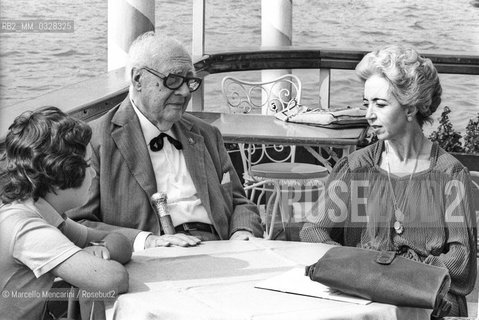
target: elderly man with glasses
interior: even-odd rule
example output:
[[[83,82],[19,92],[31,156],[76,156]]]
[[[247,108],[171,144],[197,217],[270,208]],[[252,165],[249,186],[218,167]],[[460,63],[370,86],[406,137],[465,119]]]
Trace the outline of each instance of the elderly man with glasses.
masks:
[[[201,86],[201,79],[195,77],[191,57],[183,46],[175,39],[159,36],[151,31],[137,38],[130,47],[126,74],[130,81],[129,96],[119,105],[100,118],[92,122],[93,134],[91,145],[93,150],[92,165],[97,173],[90,188],[88,202],[82,207],[71,210],[68,215],[88,226],[100,229],[119,231],[128,237],[136,250],[158,246],[193,246],[205,240],[235,239],[246,240],[252,237],[261,237],[263,233],[257,207],[246,198],[244,191],[225,148],[221,134],[217,129],[185,112],[192,93]],[[151,200],[152,196],[159,192],[167,194],[167,209],[171,217],[172,227],[163,229]]]

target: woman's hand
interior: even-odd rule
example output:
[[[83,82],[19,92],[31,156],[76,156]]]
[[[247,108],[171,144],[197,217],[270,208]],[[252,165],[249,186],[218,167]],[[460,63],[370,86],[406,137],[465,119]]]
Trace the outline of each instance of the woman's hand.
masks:
[[[251,240],[249,239],[255,238],[253,234],[251,232],[244,230],[239,230],[232,234],[232,235],[230,238],[230,240]]]

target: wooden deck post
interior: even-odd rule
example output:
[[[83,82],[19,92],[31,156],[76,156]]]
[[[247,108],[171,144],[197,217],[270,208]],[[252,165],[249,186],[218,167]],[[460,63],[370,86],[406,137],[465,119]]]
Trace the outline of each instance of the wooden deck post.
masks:
[[[108,71],[114,70],[125,66],[129,47],[133,40],[141,34],[145,32],[155,30],[155,4],[154,0],[108,0]]]

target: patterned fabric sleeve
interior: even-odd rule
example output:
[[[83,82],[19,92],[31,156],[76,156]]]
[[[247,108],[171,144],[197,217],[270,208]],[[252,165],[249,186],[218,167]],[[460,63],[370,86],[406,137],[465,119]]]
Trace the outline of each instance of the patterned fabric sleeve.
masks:
[[[350,170],[348,161],[348,157],[344,157],[335,165],[332,172],[329,177],[325,186],[326,189],[315,205],[311,215],[308,216],[308,222],[305,223],[300,233],[301,240],[305,242],[315,242],[339,245],[341,240],[344,224],[349,215],[350,199],[349,195],[350,175]]]
[[[477,262],[476,258],[477,252],[476,244],[477,230],[475,215],[471,195],[471,181],[467,169],[462,169],[446,183],[444,192],[446,209],[445,216],[445,220],[448,236],[447,238],[446,251],[439,255],[429,255],[424,262],[433,265],[447,268],[451,277],[451,292],[460,295],[466,295],[472,291],[475,282],[477,270],[476,266]]]

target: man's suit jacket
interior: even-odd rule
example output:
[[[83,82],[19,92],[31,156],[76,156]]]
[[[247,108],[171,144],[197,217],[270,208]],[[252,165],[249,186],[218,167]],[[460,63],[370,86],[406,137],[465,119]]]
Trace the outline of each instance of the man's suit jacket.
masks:
[[[97,174],[91,185],[88,202],[82,207],[71,210],[67,214],[75,220],[79,220],[86,225],[98,229],[119,231],[128,237],[132,243],[140,230],[150,231],[158,235],[159,221],[150,202],[151,195],[158,191],[155,177],[146,145],[139,121],[128,97],[123,102],[98,119],[91,123],[93,134],[91,143],[92,149],[92,165]],[[258,237],[263,235],[257,207],[246,198],[242,185],[224,146],[224,142],[218,129],[189,114],[185,113],[180,121],[173,125],[172,131],[183,146],[183,152],[188,169],[198,193],[200,199],[221,239],[228,239],[236,230],[248,230]],[[222,181],[229,173],[229,179]]]

